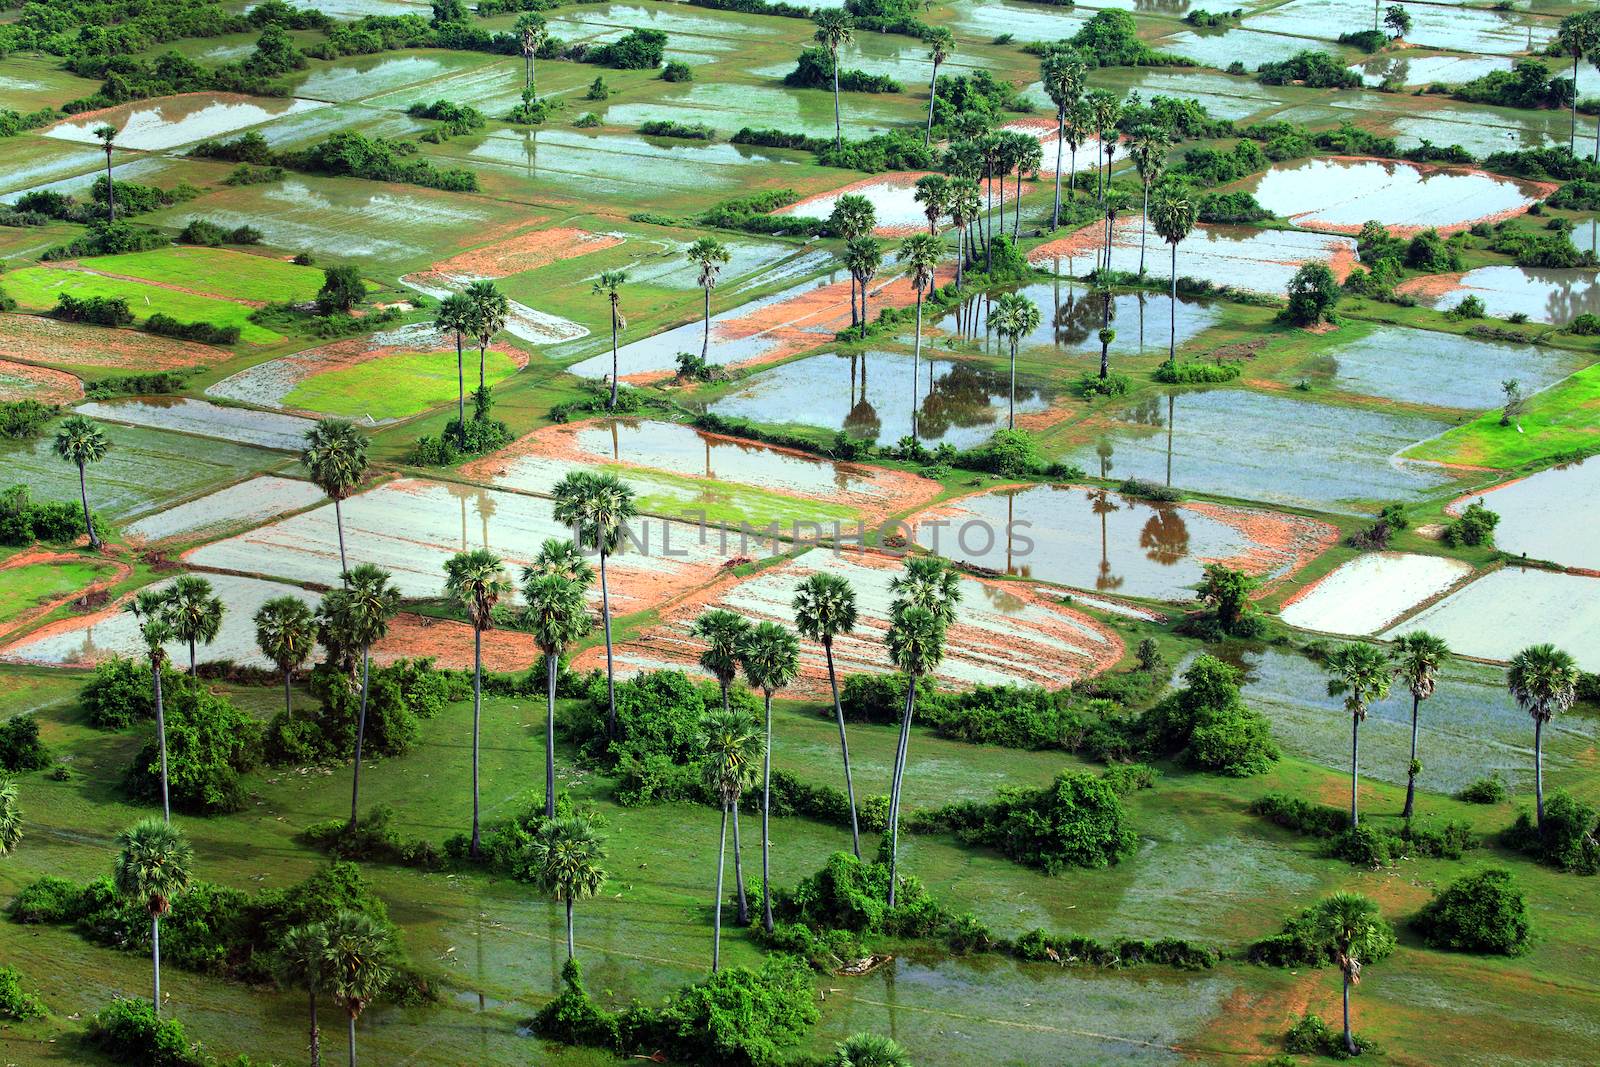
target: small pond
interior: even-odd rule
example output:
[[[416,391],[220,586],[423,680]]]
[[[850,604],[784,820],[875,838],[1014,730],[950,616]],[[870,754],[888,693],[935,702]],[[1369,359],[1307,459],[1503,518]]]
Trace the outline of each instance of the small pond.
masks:
[[[1486,506],[1501,516],[1495,531],[1495,545],[1505,551],[1581,569],[1600,572],[1600,459],[1594,459],[1555,467],[1508,484],[1483,495]]]
[[[1330,159],[1310,159],[1276,165],[1246,186],[1264,208],[1302,225],[1357,231],[1369,219],[1398,228],[1461,228],[1477,221],[1521,212],[1538,197],[1534,186],[1480,173],[1423,169],[1411,164],[1393,161]]]
[[[1567,376],[1579,360],[1572,354],[1544,346],[1496,343],[1425,330],[1379,327],[1356,340],[1327,349],[1309,364],[1311,372],[1346,392],[1415,403],[1478,410],[1496,407],[1503,401],[1502,381],[1515,377],[1530,394]]]
[[[1526,314],[1532,321],[1563,326],[1581,313],[1600,313],[1600,282],[1594,269],[1523,268],[1510,265],[1492,265],[1469,270],[1449,287],[1418,286],[1410,293],[1427,306],[1442,309],[1454,308],[1468,295],[1476,296],[1484,303],[1487,314],[1498,319],[1518,313]]]
[[[1044,349],[1098,360],[1100,345],[1097,333],[1107,318],[1107,299],[1082,285],[1060,280],[1023,287],[1020,291],[1040,309],[1041,326],[1021,339],[1019,351]],[[1170,340],[1172,303],[1167,295],[1140,292],[1114,294],[1109,299],[1109,323],[1117,332],[1110,349],[1113,357],[1165,352]],[[960,338],[979,342],[984,352],[1009,356],[1009,344],[987,327],[992,297],[976,295],[934,325]],[[1177,341],[1180,346],[1217,322],[1221,314],[1210,304],[1179,297],[1177,305]]]

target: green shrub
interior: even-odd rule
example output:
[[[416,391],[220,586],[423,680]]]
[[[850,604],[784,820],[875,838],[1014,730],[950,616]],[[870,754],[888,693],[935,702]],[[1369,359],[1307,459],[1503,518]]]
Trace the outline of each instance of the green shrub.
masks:
[[[647,29],[634,29],[615,42],[586,49],[581,56],[581,61],[620,69],[652,70],[660,66],[668,39],[667,34],[659,30]]]
[[[317,310],[324,315],[340,313],[345,314],[366,298],[367,290],[358,268],[351,265],[343,265],[325,269],[325,280],[316,297]]]
[[[361,700],[360,681],[325,663],[313,668],[307,686],[319,703],[315,711],[301,707],[278,712],[265,729],[264,748],[265,761],[273,765],[337,762],[353,757]],[[409,660],[370,669],[364,755],[398,756],[408,751],[418,731],[418,715],[413,703],[421,703],[429,716],[436,712],[449,694],[439,689],[440,683],[421,680],[416,663]]]
[[[1486,306],[1482,299],[1474,295],[1467,295],[1456,306],[1445,312],[1445,318],[1452,321],[1483,318],[1486,314]]]
[[[1324,928],[1323,917],[1326,909],[1332,907],[1334,898],[1328,898],[1291,916],[1285,923],[1281,932],[1253,943],[1244,954],[1249,962],[1267,966],[1286,967],[1319,967],[1333,962],[1334,948]],[[1379,916],[1358,956],[1364,965],[1381,961],[1394,951],[1397,942],[1392,927]]]
[[[1486,869],[1459,878],[1425,905],[1412,922],[1431,947],[1453,951],[1485,954],[1518,955],[1528,948],[1530,933],[1525,897],[1514,881],[1510,872],[1503,869]]]
[[[261,726],[226,699],[197,684],[164,691],[169,796],[173,807],[202,815],[242,810],[246,801],[238,776],[250,770],[261,760]],[[158,741],[153,738],[134,758],[126,773],[125,786],[131,796],[148,801],[159,800],[161,763]]]
[[[1100,868],[1111,865],[1132,854],[1137,845],[1137,835],[1129,825],[1115,790],[1105,780],[1085,772],[1061,772],[1052,784],[1040,789],[1002,788],[977,828],[958,831],[958,837],[991,846],[1014,860],[1055,875],[1071,867]]]
[[[1456,799],[1466,802],[1480,804],[1497,804],[1506,800],[1509,794],[1503,779],[1495,772],[1488,776],[1469,783],[1455,794]]]
[[[1010,429],[996,430],[984,445],[962,453],[958,461],[961,466],[994,474],[1003,477],[1022,477],[1039,473],[1047,464],[1030,434],[1026,430]]]
[[[1600,873],[1600,827],[1597,823],[1596,809],[1561,790],[1555,790],[1546,798],[1544,823],[1541,829],[1534,817],[1526,811],[1520,813],[1512,827],[1506,832],[1506,844],[1528,854],[1546,865],[1569,872],[1588,875]]]
[[[199,1052],[198,1044],[192,1045],[178,1019],[159,1017],[151,1004],[145,1000],[117,999],[92,1017],[88,1029],[88,1042],[115,1062],[142,1067],[206,1067],[206,1058]]]
[[[352,828],[347,818],[337,818],[314,824],[306,829],[302,836],[310,843],[337,859],[344,860],[388,862],[428,870],[438,870],[444,867],[444,857],[431,843],[424,840],[403,842],[391,825],[396,811],[389,805],[381,803],[372,807]]]
[[[1342,1060],[1352,1058],[1341,1031],[1329,1026],[1318,1016],[1309,1011],[1288,1030],[1284,1037],[1285,1048],[1289,1053],[1320,1056]],[[1352,1039],[1361,1053],[1377,1052],[1377,1045],[1369,1039],[1352,1033]]]
[[[1151,374],[1155,381],[1172,384],[1198,384],[1227,382],[1239,377],[1242,372],[1242,364],[1235,362],[1186,362],[1171,364],[1163,362]]]
[[[58,409],[32,399],[0,402],[0,438],[15,440],[30,440],[38,437],[47,423],[58,413]]]
[[[1285,60],[1259,64],[1257,77],[1260,82],[1267,85],[1285,85],[1299,82],[1309,88],[1355,88],[1361,84],[1360,75],[1345,66],[1341,60],[1325,52],[1307,49]]]
[[[666,63],[660,76],[661,80],[669,82],[688,82],[693,80],[692,70],[687,63],[674,60]]]
[[[908,683],[906,675],[897,672],[890,674],[865,673],[851,675],[845,678],[841,691],[841,709],[847,721],[876,724],[898,724],[903,716]],[[933,681],[925,676],[918,679],[917,703],[919,708],[925,709],[940,699]],[[831,718],[833,714],[832,708],[823,708],[818,713]]]
[[[1575,317],[1567,326],[1567,331],[1578,336],[1595,336],[1600,335],[1600,316],[1593,313],[1584,313]]]
[[[153,691],[149,663],[115,656],[96,665],[92,676],[80,692],[79,701],[92,727],[104,730],[118,730],[154,717]],[[190,684],[187,677],[165,666],[162,677],[164,697],[169,698],[180,688]]]
[[[1288,306],[1283,314],[1285,321],[1298,326],[1313,326],[1329,319],[1339,298],[1340,286],[1327,266],[1321,263],[1313,262],[1301,266],[1288,284]]]
[[[133,316],[125,299],[94,296],[78,299],[67,293],[59,293],[57,299],[57,305],[51,312],[52,317],[66,321],[81,322],[111,327],[124,326],[133,323]]]
[[[1140,716],[1136,728],[1142,736],[1144,750],[1158,756],[1180,754],[1187,763],[1197,768],[1238,778],[1265,772],[1281,755],[1265,717],[1244,705],[1240,694],[1238,670],[1209,655],[1200,655],[1184,674],[1184,686]]]
[[[11,921],[22,924],[58,925],[76,920],[79,913],[79,886],[67,879],[54,876],[45,876],[24,886],[13,898],[7,908],[7,914]]]
[[[0,1018],[20,1021],[42,1017],[47,1013],[42,1001],[36,996],[23,989],[20,972],[8,966],[0,965]]]
[[[1459,517],[1446,524],[1443,536],[1444,543],[1452,547],[1490,547],[1494,544],[1493,533],[1501,517],[1486,507],[1481,499],[1468,505]]]
[[[50,766],[52,759],[40,738],[38,722],[33,714],[20,713],[0,723],[0,771],[16,773],[40,769]]]

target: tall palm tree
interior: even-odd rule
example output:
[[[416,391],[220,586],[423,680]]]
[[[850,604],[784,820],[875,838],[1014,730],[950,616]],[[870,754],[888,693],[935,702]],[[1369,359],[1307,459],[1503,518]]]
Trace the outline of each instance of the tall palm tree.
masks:
[[[487,344],[504,326],[510,310],[508,299],[492,281],[483,280],[469,284],[464,294],[473,306],[475,334],[480,352],[479,373],[480,378],[479,391],[486,388],[485,366]]]
[[[708,791],[717,798],[721,809],[721,825],[713,918],[714,925],[713,974],[720,968],[720,937],[728,818],[730,811],[736,811],[742,794],[753,778],[755,761],[761,750],[761,737],[757,725],[742,711],[724,709],[707,713],[702,719],[703,774]]]
[[[1568,710],[1575,701],[1580,672],[1574,659],[1567,653],[1550,644],[1540,644],[1525,648],[1516,654],[1507,667],[1507,685],[1509,693],[1535,723],[1536,810],[1539,830],[1543,828],[1544,804],[1542,777],[1542,729],[1556,714]]]
[[[117,127],[107,124],[102,124],[93,130],[93,135],[101,141],[106,158],[106,169],[108,222],[115,222],[115,193],[112,175],[112,166],[113,142],[120,132]]]
[[[865,339],[869,321],[868,298],[870,284],[882,266],[882,251],[876,240],[868,234],[849,241],[846,247],[846,264],[859,289],[861,306],[860,337]]]
[[[613,355],[613,369],[608,410],[614,410],[617,402],[618,390],[619,360],[618,336],[620,329],[625,328],[626,321],[620,310],[620,299],[622,288],[628,278],[625,271],[606,271],[593,283],[592,293],[606,297],[609,305]]]
[[[290,928],[281,936],[275,955],[274,968],[279,984],[306,988],[308,995],[309,1019],[309,1045],[312,1067],[321,1067],[320,1029],[317,1014],[319,989],[330,976],[328,929],[323,923],[308,923]]]
[[[979,228],[985,247],[985,272],[992,271],[992,250],[994,231],[994,194],[997,182],[1000,188],[1002,200],[1001,207],[1003,213],[1004,173],[1002,169],[1009,143],[1002,133],[990,132],[978,137],[977,148],[982,160],[985,197],[985,209],[979,220]]]
[[[209,579],[196,575],[181,575],[165,592],[165,613],[174,637],[188,645],[189,654],[189,672],[192,677],[197,673],[197,644],[210,645],[218,636],[225,609],[221,598],[215,594]]]
[[[619,545],[625,533],[627,521],[637,514],[634,490],[612,474],[575,471],[564,477],[553,489],[555,520],[574,530],[574,539],[579,546],[597,551],[602,599],[602,620],[606,652],[608,704],[607,737],[616,738],[616,714],[613,652],[607,566],[610,555]]]
[[[90,547],[97,550],[102,546],[95,527],[87,496],[86,479],[86,465],[102,460],[111,449],[111,442],[97,423],[83,415],[70,415],[62,420],[55,433],[53,447],[58,457],[77,466],[80,480],[80,496]]]
[[[1416,779],[1420,766],[1417,760],[1418,727],[1421,702],[1432,696],[1436,688],[1438,673],[1450,652],[1448,644],[1441,638],[1421,630],[1402,635],[1395,643],[1393,650],[1393,668],[1397,678],[1407,686],[1413,698],[1407,792],[1402,816],[1408,819],[1413,815]]]
[[[739,670],[738,652],[752,625],[747,620],[735,613],[724,609],[712,609],[701,614],[694,623],[690,632],[708,645],[699,658],[700,665],[718,681],[722,699],[722,711],[730,711],[730,690]],[[749,912],[742,871],[742,846],[738,808],[736,804],[732,810],[734,837],[734,855],[738,921],[742,927],[749,923]]]
[[[1116,336],[1116,330],[1109,327],[1103,327],[1096,333],[1101,345],[1101,355],[1098,378],[1103,381],[1107,380],[1109,376],[1109,349]]]
[[[513,31],[518,37],[520,48],[525,59],[525,87],[535,89],[534,62],[539,48],[549,36],[549,30],[545,19],[536,12],[525,12],[514,22]]]
[[[1068,110],[1065,118],[1064,131],[1068,146],[1072,154],[1069,172],[1068,199],[1074,199],[1076,194],[1076,151],[1086,141],[1093,126],[1093,117],[1090,101],[1086,98],[1079,98]]]
[[[284,674],[285,714],[292,712],[292,677],[310,658],[315,649],[317,630],[316,617],[311,607],[297,597],[286,595],[265,600],[254,616],[255,638],[258,649]]]
[[[1586,11],[1563,18],[1558,28],[1556,43],[1560,51],[1572,57],[1574,89],[1570,112],[1570,150],[1576,156],[1576,114],[1578,99],[1576,88],[1579,61],[1585,56],[1595,53],[1600,47],[1600,12]]]
[[[1363,961],[1380,955],[1392,945],[1392,937],[1375,904],[1369,899],[1357,893],[1339,892],[1322,901],[1315,909],[1316,927],[1315,935],[1322,941],[1328,954],[1340,969],[1343,980],[1343,1004],[1344,1038],[1347,1051],[1353,1056],[1360,1054],[1351,1029],[1350,991],[1359,981]]]
[[[530,568],[524,571],[525,624],[542,650],[545,660],[547,697],[546,780],[545,815],[547,819],[555,817],[554,723],[557,676],[560,661],[567,647],[587,634],[593,626],[587,608],[586,587],[590,578],[579,580],[557,573],[539,573]]]
[[[1151,208],[1151,221],[1159,236],[1170,245],[1172,250],[1170,289],[1169,356],[1167,362],[1168,366],[1175,365],[1177,278],[1176,258],[1178,246],[1194,229],[1197,219],[1197,210],[1195,204],[1187,198],[1175,194],[1159,196]]]
[[[0,856],[4,856],[14,851],[20,843],[23,836],[21,811],[18,799],[18,791],[15,782],[9,779],[0,779]]]
[[[741,643],[738,655],[747,683],[763,693],[765,725],[763,765],[762,840],[763,927],[769,934],[774,926],[770,885],[770,800],[772,721],[772,700],[775,692],[791,683],[798,673],[798,642],[793,633],[776,622],[764,621],[753,626]]]
[[[947,27],[935,27],[923,38],[929,49],[928,57],[932,65],[932,72],[930,78],[930,100],[925,135],[925,145],[930,144],[935,104],[937,97],[937,79],[940,66],[954,54],[956,45],[953,34]]]
[[[344,649],[360,649],[362,670],[360,699],[354,759],[350,829],[356,829],[361,765],[369,692],[371,646],[386,636],[389,623],[400,609],[400,590],[391,583],[389,572],[371,564],[360,564],[345,575],[346,590],[334,602],[335,617],[329,620],[329,628],[337,632]]]
[[[922,345],[922,316],[925,291],[931,288],[944,247],[943,243],[931,234],[913,234],[901,243],[898,254],[901,263],[907,266],[915,294],[916,324],[914,351],[912,402],[912,437],[917,435],[917,384],[920,379],[920,353]]]
[[[349,420],[326,418],[318,421],[305,435],[306,444],[299,461],[307,470],[311,480],[334,504],[342,575],[349,573],[342,524],[341,502],[353,493],[365,474],[367,466],[367,440]]]
[[[1005,293],[990,306],[987,325],[1000,337],[1009,342],[1010,362],[1010,387],[1008,417],[1008,428],[1014,428],[1015,419],[1016,363],[1020,340],[1038,328],[1042,320],[1038,307],[1032,300],[1019,292]]]
[[[1041,60],[1041,78],[1045,92],[1056,106],[1058,129],[1054,189],[1054,201],[1051,219],[1051,230],[1057,229],[1060,225],[1062,145],[1067,139],[1067,117],[1076,110],[1084,91],[1087,66],[1073,50],[1058,48],[1047,50]],[[1075,156],[1077,143],[1074,138],[1071,164],[1075,178]]]
[[[704,327],[701,359],[705,360],[708,354],[711,318],[710,311],[711,294],[723,265],[729,262],[731,257],[729,250],[716,237],[704,236],[695,241],[687,251],[688,258],[699,267],[698,282],[703,291],[704,301]]]
[[[573,906],[575,900],[593,898],[604,885],[607,875],[601,864],[606,857],[603,842],[591,818],[584,814],[547,820],[535,835],[529,850],[537,885],[565,905],[568,960],[574,959]]]
[[[1022,193],[1022,182],[1025,174],[1037,175],[1042,164],[1042,145],[1036,137],[1020,133],[1014,135],[1013,142],[1015,146],[1015,190],[1012,235],[1013,242],[1020,238],[1020,217]]]
[[[829,218],[829,229],[832,234],[846,242],[846,246],[855,239],[871,234],[876,226],[876,210],[870,199],[860,194],[844,194],[837,199]],[[851,298],[852,326],[859,324],[859,318],[856,297],[857,288],[855,276],[851,273]]]
[[[160,972],[160,920],[170,909],[172,898],[189,887],[194,852],[182,831],[162,821],[148,817],[136,823],[118,836],[119,853],[114,868],[114,885],[120,897],[143,906],[151,920],[153,979],[153,1003],[156,1014],[161,1012]]]
[[[1103,90],[1096,90],[1088,95],[1091,123],[1098,139],[1096,184],[1097,188],[1097,198],[1103,200],[1109,176],[1108,152],[1113,151],[1117,127],[1121,116],[1122,104],[1118,98]]]
[[[393,975],[388,959],[392,947],[389,932],[368,916],[359,912],[339,910],[327,924],[327,958],[332,996],[345,1009],[348,1031],[348,1067],[357,1066],[356,1022],[363,1011],[384,989]]]
[[[836,125],[836,148],[842,147],[842,123],[840,109],[838,68],[840,48],[853,40],[853,19],[843,11],[836,9],[819,9],[812,15],[816,26],[812,39],[829,53],[833,72],[833,90]]]
[[[1129,153],[1141,180],[1143,189],[1139,275],[1142,279],[1145,271],[1146,238],[1149,224],[1150,194],[1151,185],[1160,175],[1164,167],[1166,150],[1170,142],[1165,130],[1152,126],[1145,126],[1136,132]]]
[[[1351,777],[1351,829],[1358,827],[1358,810],[1357,803],[1359,726],[1365,720],[1370,704],[1386,699],[1393,679],[1392,668],[1388,656],[1379,647],[1363,644],[1347,644],[1334,649],[1327,655],[1324,666],[1329,675],[1327,690],[1329,697],[1344,697],[1344,705],[1352,720]]]
[[[819,643],[824,650],[840,741],[848,802],[850,807],[853,850],[857,859],[861,858],[858,821],[845,724],[835,666],[834,641],[839,635],[852,633],[858,620],[855,592],[849,581],[840,576],[818,572],[810,575],[801,583],[793,600],[796,627],[803,638]]]
[[[958,235],[958,252],[955,283],[959,289],[963,280],[964,268],[970,249],[968,230],[971,224],[978,216],[981,206],[981,191],[975,181],[969,178],[954,178],[949,185],[949,212]]]
[[[511,585],[506,576],[502,559],[486,548],[455,554],[445,562],[444,595],[464,610],[473,629],[474,641],[472,768],[473,814],[469,853],[474,859],[480,856],[480,767],[482,634],[493,626],[493,611],[500,600],[511,592]]]
[[[948,211],[949,179],[941,174],[929,174],[918,178],[915,184],[913,197],[915,201],[923,206],[923,213],[928,222],[928,231],[930,235],[936,234],[939,219]]]
[[[175,637],[167,612],[168,602],[166,594],[147,588],[139,591],[123,609],[134,617],[145,645],[151,668],[154,704],[160,757],[160,774],[164,821],[170,823],[170,808],[168,782],[168,762],[161,674],[167,657],[165,645]]]
[[[458,384],[458,430],[463,442],[465,437],[463,343],[466,336],[476,336],[478,327],[477,312],[472,300],[463,293],[454,293],[442,299],[437,307],[434,322],[435,327],[454,334],[457,358]]]
[[[913,718],[918,679],[932,672],[942,660],[946,636],[946,626],[932,609],[908,602],[897,607],[885,639],[891,661],[906,678],[908,687],[891,786],[889,821],[890,837],[890,882],[888,904],[893,907],[896,895],[897,874],[899,802],[908,750],[910,726]]]

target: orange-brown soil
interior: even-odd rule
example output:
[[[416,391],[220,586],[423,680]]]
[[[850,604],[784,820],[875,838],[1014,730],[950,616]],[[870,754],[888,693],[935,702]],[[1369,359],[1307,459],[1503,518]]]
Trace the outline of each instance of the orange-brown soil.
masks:
[[[558,261],[587,254],[617,245],[624,239],[614,234],[595,233],[572,227],[557,227],[543,230],[532,230],[498,242],[461,253],[434,264],[426,273],[445,276],[495,279],[536,269]]]
[[[61,405],[73,403],[83,397],[83,384],[76,376],[60,371],[0,359],[0,401],[15,401],[25,399],[32,399],[47,405]],[[21,379],[32,384],[30,388],[8,388],[3,382],[7,377]]]
[[[1419,276],[1405,281],[1396,287],[1396,293],[1429,302],[1439,299],[1458,289],[1465,272],[1449,273]]]
[[[217,361],[223,354],[211,346],[161,337],[135,330],[117,329],[63,322],[42,316],[0,313],[0,357],[151,372],[187,368]]]
[[[1275,512],[1238,508],[1198,501],[1183,503],[1184,508],[1204,515],[1232,527],[1251,543],[1251,548],[1232,557],[1203,561],[1213,562],[1254,575],[1282,572],[1279,576],[1264,583],[1253,595],[1258,598],[1268,595],[1278,585],[1336,543],[1340,532],[1333,525],[1305,517]]]
[[[471,669],[473,665],[473,632],[470,624],[452,620],[442,620],[402,612],[391,622],[388,635],[373,647],[373,659],[382,665],[403,658],[431,658],[443,669]],[[531,634],[497,629],[483,633],[483,667],[486,671],[519,672],[528,670],[542,654]]]
[[[76,599],[92,596],[107,589],[126,578],[131,572],[129,565],[119,560],[104,556],[71,552],[61,552],[40,548],[33,548],[19,553],[0,564],[0,581],[4,580],[4,572],[10,569],[44,563],[74,561],[105,563],[115,568],[113,573],[82,588],[30,607],[11,619],[0,621],[0,640],[24,629],[34,621]],[[77,619],[62,620],[62,625],[70,626],[79,624]]]

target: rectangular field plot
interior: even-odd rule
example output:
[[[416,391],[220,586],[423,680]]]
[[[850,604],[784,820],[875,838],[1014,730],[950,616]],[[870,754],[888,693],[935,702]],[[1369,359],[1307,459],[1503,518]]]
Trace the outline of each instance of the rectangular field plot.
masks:
[[[1396,552],[1376,552],[1364,554],[1344,563],[1293,598],[1279,613],[1288,624],[1314,631],[1344,635],[1371,635],[1388,627],[1403,614],[1472,575],[1471,564],[1443,557]]]
[[[190,434],[283,451],[297,451],[304,446],[306,433],[314,426],[313,420],[278,414],[216,405],[201,400],[173,397],[146,397],[87,402],[75,410],[92,418]]]
[[[1600,458],[1552,468],[1513,482],[1481,495],[1487,506],[1501,517],[1495,531],[1495,545],[1505,551],[1600,573],[1600,483]]]
[[[298,97],[341,103],[350,102],[434,81],[463,70],[469,70],[493,61],[479,54],[429,50],[415,53],[392,53],[370,56],[347,57],[327,63],[315,63],[294,90]]]
[[[657,100],[619,103],[608,106],[601,114],[606,124],[632,127],[649,120],[670,120],[705,123],[726,136],[743,127],[780,129],[818,137],[831,135],[835,129],[831,94],[816,90],[796,90],[776,86],[697,83],[686,89],[676,89]],[[910,119],[913,113],[854,93],[842,103],[855,136],[882,133]]]
[[[35,360],[45,358],[52,362],[72,366],[112,368],[134,373],[144,373],[200,366],[227,358],[227,351],[212,346],[166,338],[140,331],[64,322],[43,316],[0,313],[0,357]]]
[[[1530,394],[1566,377],[1582,360],[1577,354],[1546,346],[1501,344],[1427,330],[1379,327],[1359,338],[1327,348],[1304,368],[1344,392],[1409,402],[1474,410],[1498,407],[1503,401],[1502,382],[1515,377]]]
[[[324,271],[267,256],[207,247],[177,246],[143,252],[85,258],[78,263],[84,269],[109,275],[124,276],[157,284],[196,291],[224,299],[263,302],[305,302],[315,298],[324,280]]]
[[[85,119],[65,120],[47,129],[46,136],[89,144],[99,144],[93,130],[108,123],[120,129],[115,143],[130,149],[163,150],[208,139],[221,138],[272,119],[325,106],[320,101],[248,97],[235,94],[193,93],[156,100],[125,104]]]
[[[153,542],[177,538],[188,539],[205,532],[235,529],[267,522],[294,511],[311,506],[324,499],[322,492],[309,482],[275,476],[263,476],[248,480],[187,502],[153,512],[122,527],[122,534],[132,542]]]
[[[104,173],[104,152],[85,146],[64,143],[33,134],[20,134],[8,141],[9,150],[0,161],[0,193],[20,192],[29,188],[79,175]],[[133,154],[113,151],[114,161],[126,163]]]
[[[1443,5],[1423,4],[1406,7],[1414,22],[1406,37],[1409,44],[1425,47],[1498,55],[1514,55],[1529,50],[1541,50],[1555,35],[1555,21],[1536,20],[1519,12],[1503,12]],[[1333,40],[1349,27],[1371,26],[1371,12],[1362,0],[1295,0],[1244,20],[1243,27],[1288,35]]]
[[[1382,636],[1389,638],[1422,629],[1444,638],[1456,653],[1503,662],[1532,644],[1551,643],[1571,654],[1585,671],[1600,672],[1600,578],[1582,575],[1507,566],[1481,577]]]
[[[198,295],[143,282],[102,276],[81,270],[35,265],[6,274],[6,289],[22,307],[37,311],[48,311],[56,305],[60,295],[67,294],[79,299],[96,297],[124,299],[137,322],[158,313],[164,314],[183,322],[207,322],[221,326],[239,326],[241,342],[263,344],[282,340],[282,335],[248,321],[253,307],[217,298]]]

